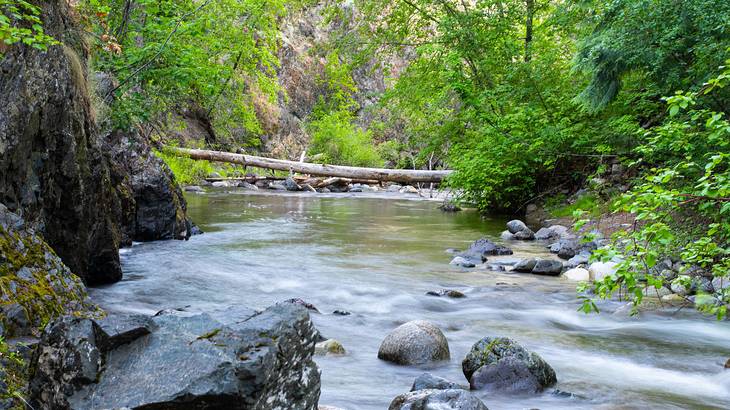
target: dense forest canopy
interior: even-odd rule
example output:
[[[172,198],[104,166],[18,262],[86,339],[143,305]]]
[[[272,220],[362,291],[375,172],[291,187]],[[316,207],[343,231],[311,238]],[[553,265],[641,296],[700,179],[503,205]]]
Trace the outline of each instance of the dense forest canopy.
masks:
[[[555,195],[559,188],[584,186],[604,173],[609,162],[631,168],[621,190],[604,193],[602,200],[613,203],[613,210],[637,215],[635,229],[618,234],[615,247],[605,250],[604,256],[625,255],[618,274],[597,285],[598,294],[606,297],[624,285],[640,301],[637,280],[648,276],[659,258],[670,255],[726,276],[730,267],[730,152],[729,93],[730,2],[707,0],[592,0],[570,1],[530,0],[356,0],[352,1],[220,0],[83,0],[73,4],[88,33],[107,127],[137,127],[158,138],[179,126],[179,112],[194,112],[209,132],[202,144],[218,148],[222,139],[246,149],[261,149],[264,115],[256,102],[276,103],[290,98],[280,85],[282,30],[287,15],[317,6],[331,35],[309,51],[322,62],[321,70],[311,73],[319,89],[312,109],[303,116],[311,153],[321,153],[322,161],[341,164],[456,169],[447,184],[461,193],[460,199],[483,210],[521,212],[528,203]],[[4,49],[20,42],[38,48],[59,46],[43,32],[41,11],[26,0],[1,0],[0,35]],[[354,75],[363,72],[388,72],[385,90],[376,96],[377,104],[363,107]],[[707,309],[723,316],[725,307],[712,302]]]

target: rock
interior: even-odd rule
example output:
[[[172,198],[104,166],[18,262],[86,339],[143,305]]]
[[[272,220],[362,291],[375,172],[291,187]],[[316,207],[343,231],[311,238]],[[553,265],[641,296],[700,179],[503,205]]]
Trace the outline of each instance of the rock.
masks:
[[[728,359],[725,363],[724,368],[726,369],[730,369],[730,359]]]
[[[531,230],[527,230],[525,231],[521,231],[514,234],[513,235],[514,239],[521,240],[533,240],[535,239],[534,234]]]
[[[248,190],[258,191],[259,189],[259,187],[255,185],[245,181],[242,181],[237,184],[237,187],[242,188]]]
[[[668,295],[672,294],[671,290],[663,286],[658,288],[658,289],[653,286],[648,286],[642,290],[643,295],[645,296],[661,298]]]
[[[695,283],[693,282],[687,286],[686,286],[682,284],[673,282],[670,286],[671,291],[676,294],[682,296],[687,296],[694,293],[695,291]]]
[[[108,344],[108,335],[92,320],[66,317],[49,325],[40,342],[35,362],[36,371],[30,383],[30,403],[34,408],[75,409],[109,408],[208,409],[238,408],[259,409],[290,408],[309,410],[317,409],[321,374],[312,360],[316,331],[306,310],[293,304],[278,304],[247,318],[231,318],[231,323],[222,323],[205,314],[171,313],[150,318],[154,324],[152,332],[126,344],[114,347]]]
[[[343,355],[347,353],[344,348],[340,342],[334,339],[329,339],[315,344],[315,354],[323,356],[330,355]]]
[[[476,266],[472,261],[468,260],[465,258],[460,256],[456,256],[451,260],[450,265],[454,265],[459,266],[466,268],[472,268]]]
[[[514,251],[504,246],[498,245],[485,238],[480,238],[471,244],[467,250],[457,255],[475,264],[481,263],[487,261],[487,256],[498,255],[512,255]]]
[[[488,264],[490,265],[486,265],[486,268],[491,271],[499,272],[503,272],[507,270],[506,269],[504,265],[494,264]]]
[[[207,177],[211,179],[217,179],[222,178],[222,175],[217,172],[210,172]]]
[[[485,337],[475,344],[473,346],[462,362],[462,369],[464,374],[469,381],[472,389],[484,389],[497,392],[524,393],[538,393],[558,382],[554,370],[536,353],[528,351],[511,339],[502,337],[498,338]]]
[[[184,189],[185,192],[192,192],[201,193],[206,191],[201,187],[196,185],[195,185],[191,186],[185,186]]]
[[[335,315],[343,316],[347,316],[351,315],[351,312],[343,310],[334,310],[333,313]]]
[[[713,291],[719,293],[726,289],[730,288],[730,278],[717,277],[713,277],[711,284],[712,282]]]
[[[556,260],[542,259],[537,261],[531,273],[541,275],[559,276],[562,271],[563,267],[563,263]]]
[[[308,184],[304,184],[300,186],[303,191],[310,192],[317,192],[317,190],[310,185]]]
[[[595,262],[590,265],[588,269],[590,273],[592,280],[597,281],[601,281],[607,276],[612,275],[616,272],[618,263],[612,262]]]
[[[287,178],[286,178],[283,184],[286,190],[289,191],[301,191],[301,188],[293,178],[289,177]]]
[[[397,184],[392,184],[387,187],[387,192],[399,192],[402,188],[402,186]]]
[[[511,240],[516,240],[515,236],[507,230],[500,232],[500,237],[501,239],[506,241]]]
[[[212,187],[221,188],[226,188],[231,187],[233,186],[231,182],[227,181],[215,181],[213,182],[212,183]]]
[[[154,324],[149,316],[141,315],[130,315],[108,314],[107,316],[97,321],[97,323],[107,336],[107,349],[113,349],[136,340],[141,337],[150,334],[154,328]]]
[[[513,271],[523,273],[528,273],[532,272],[538,261],[534,258],[530,258],[528,259],[523,259],[513,266]]]
[[[408,185],[403,187],[398,191],[401,193],[414,194],[418,194],[419,192],[419,190],[412,186]]]
[[[671,294],[660,297],[662,302],[669,305],[673,307],[688,306],[692,304],[687,298],[678,294]]]
[[[425,390],[427,389],[438,390],[459,389],[468,390],[469,386],[463,386],[456,383],[429,373],[424,373],[415,379],[411,389],[411,391]]]
[[[583,268],[573,268],[563,273],[563,277],[570,280],[575,281],[590,281],[590,274],[588,270]]]
[[[378,354],[379,359],[403,365],[417,365],[451,359],[447,340],[439,328],[427,321],[417,320],[403,324],[395,329],[385,337],[379,349]]]
[[[438,207],[442,212],[451,213],[457,212],[462,210],[460,207],[455,204],[451,203],[446,203],[439,205],[439,207]]]
[[[507,223],[507,227],[509,232],[513,234],[515,234],[519,232],[529,230],[525,223],[519,220],[512,220],[508,222]]]
[[[5,338],[22,336],[37,335],[46,318],[52,319],[57,316],[74,312],[82,313],[94,309],[86,296],[86,288],[78,277],[72,273],[44,240],[17,215],[7,210],[5,206],[0,203],[0,285],[0,327]]]
[[[435,291],[430,291],[426,292],[426,295],[433,296],[441,297],[442,296],[446,296],[452,298],[462,298],[466,297],[466,295],[458,290],[442,289],[443,290]]]
[[[573,237],[574,235],[570,232],[569,228],[562,225],[550,225],[552,226],[540,228],[535,234],[535,239],[540,240],[559,239]]]
[[[311,303],[307,302],[302,299],[298,298],[293,298],[291,299],[286,300],[282,303],[288,303],[302,306],[306,308],[307,310],[312,311],[317,313],[321,313],[320,312],[316,307],[316,306]]]
[[[567,267],[572,268],[583,265],[587,265],[591,257],[591,253],[587,251],[581,251],[580,253],[573,256],[574,257],[569,258],[566,264]]]
[[[283,191],[287,190],[285,186],[284,185],[280,183],[270,182],[267,188],[271,190],[276,190]]]
[[[387,410],[488,410],[488,408],[476,397],[466,390],[459,389],[439,390],[427,389],[423,390],[414,391],[397,396],[391,403]]]

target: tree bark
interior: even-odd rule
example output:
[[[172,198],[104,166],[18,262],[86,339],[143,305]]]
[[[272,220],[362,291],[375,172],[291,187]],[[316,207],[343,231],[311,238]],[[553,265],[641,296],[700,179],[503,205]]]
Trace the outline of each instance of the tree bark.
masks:
[[[433,171],[423,170],[412,170],[369,168],[306,163],[225,152],[218,151],[191,149],[165,146],[166,151],[175,155],[200,160],[232,163],[241,165],[313,175],[356,179],[397,182],[402,183],[433,182],[440,182],[454,171],[448,170],[437,170]]]
[[[531,44],[533,36],[533,21],[534,11],[535,5],[534,0],[526,0],[526,29],[524,57],[524,62],[529,62],[532,56],[531,53]]]

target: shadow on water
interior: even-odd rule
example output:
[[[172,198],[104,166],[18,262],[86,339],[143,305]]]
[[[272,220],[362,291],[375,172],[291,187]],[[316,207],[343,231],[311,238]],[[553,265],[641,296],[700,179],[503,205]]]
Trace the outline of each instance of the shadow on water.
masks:
[[[121,253],[126,278],[116,285],[92,290],[94,299],[107,309],[150,313],[165,308],[187,306],[197,310],[219,309],[234,303],[260,308],[291,297],[303,297],[324,312],[312,317],[324,335],[340,340],[348,351],[347,356],[316,358],[322,370],[322,403],[349,409],[385,409],[393,397],[407,390],[423,369],[397,366],[376,359],[379,343],[391,329],[409,320],[426,319],[440,325],[449,340],[453,360],[430,367],[432,373],[464,383],[460,361],[473,343],[484,336],[509,336],[542,355],[557,370],[560,390],[576,393],[581,399],[558,397],[550,394],[528,397],[503,397],[492,394],[481,396],[490,409],[641,408],[730,408],[730,371],[723,371],[722,364],[730,355],[730,324],[706,319],[691,312],[648,316],[640,320],[615,317],[609,313],[619,305],[612,303],[603,304],[604,314],[587,316],[576,311],[575,285],[556,278],[451,268],[446,248],[463,248],[482,235],[497,240],[506,218],[482,218],[474,212],[440,213],[435,202],[342,196],[214,194],[188,196],[190,214],[206,233],[187,242],[174,241],[139,244]],[[545,254],[544,246],[536,243],[511,243],[517,257]],[[461,299],[427,297],[424,292],[447,287],[462,290],[468,297]],[[331,315],[335,309],[348,310],[351,316]]]

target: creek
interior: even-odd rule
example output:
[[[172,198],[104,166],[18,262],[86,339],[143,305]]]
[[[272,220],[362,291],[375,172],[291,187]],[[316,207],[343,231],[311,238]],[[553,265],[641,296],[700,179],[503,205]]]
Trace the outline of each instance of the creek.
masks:
[[[387,194],[282,194],[213,192],[187,196],[190,216],[206,233],[184,241],[167,241],[138,244],[122,251],[124,279],[115,285],[90,290],[94,301],[110,311],[153,313],[166,308],[208,311],[239,303],[260,309],[283,299],[301,298],[315,305],[322,313],[311,316],[323,335],[341,341],[348,353],[344,356],[316,357],[322,372],[322,393],[320,403],[352,410],[384,410],[395,396],[409,390],[414,378],[425,371],[462,383],[461,360],[474,342],[485,336],[508,336],[541,355],[557,371],[558,389],[578,395],[571,399],[548,393],[535,396],[507,396],[478,394],[490,409],[643,408],[730,408],[730,371],[722,368],[730,353],[730,322],[716,322],[689,310],[668,310],[631,318],[610,314],[622,303],[602,302],[600,315],[578,313],[575,284],[559,278],[450,267],[451,256],[444,251],[448,248],[464,249],[474,240],[485,236],[497,242],[507,219],[502,217],[481,217],[475,212],[441,213],[436,202],[383,197]],[[421,368],[398,366],[377,360],[377,350],[384,337],[398,325],[417,318],[432,321],[442,329],[450,344],[452,361]],[[490,261],[518,259],[527,256],[548,256],[544,244],[533,242],[511,242],[515,256],[491,257]],[[426,296],[427,291],[445,288],[461,290],[468,297],[460,299]],[[334,309],[352,312],[349,316],[333,315]]]

